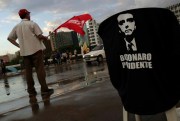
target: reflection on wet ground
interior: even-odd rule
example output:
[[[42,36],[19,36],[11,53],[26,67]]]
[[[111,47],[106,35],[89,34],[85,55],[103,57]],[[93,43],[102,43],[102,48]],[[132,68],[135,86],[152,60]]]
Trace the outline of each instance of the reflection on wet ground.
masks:
[[[97,63],[92,63],[92,65],[85,65],[87,64],[81,61],[76,63],[64,65],[59,65],[53,66],[55,65],[46,66],[46,73],[47,77],[46,80],[50,88],[56,89],[52,97],[55,97],[62,94],[75,90],[88,86],[99,81],[101,81],[109,78],[108,72],[107,70],[107,66],[105,62],[99,65],[95,64]],[[7,105],[5,104],[9,105],[8,104],[7,102],[14,101],[17,99],[22,98],[26,98],[27,100],[28,96],[26,82],[24,75],[19,75],[15,76],[7,77],[0,79],[0,104]],[[37,80],[36,72],[33,76],[34,77],[35,83],[35,87],[38,93],[37,97],[35,98],[40,102],[44,101],[44,105],[46,105],[50,104],[47,99],[43,99],[40,94],[40,87],[39,83]],[[23,104],[19,103],[15,104],[17,108],[19,104],[21,106],[26,106],[28,101],[25,101]],[[38,106],[33,104],[32,109],[32,110],[38,108]]]
[[[95,63],[91,65],[87,65],[84,63],[76,63],[78,64],[73,64],[59,65],[54,68],[47,67],[47,75],[50,79],[53,74],[53,78],[57,77],[57,81],[54,82],[54,81],[49,82],[50,86],[52,84],[58,83],[60,85],[65,85],[73,82],[80,81],[78,82],[86,81],[88,80],[96,77],[97,79],[97,74],[100,73],[106,73],[105,75],[107,76],[107,67],[106,63],[103,63],[98,66],[97,65],[96,63]]]
[[[74,73],[74,71],[78,71],[79,72],[91,74],[95,72],[102,71],[107,69],[107,66],[105,62],[100,64],[98,67],[96,63],[92,63],[91,65],[86,65],[86,63],[82,62],[80,62],[75,64],[69,64],[57,65],[55,66],[57,67],[53,68],[47,66],[46,68],[46,72],[47,76],[51,76],[55,74],[63,73],[67,73],[70,72]]]
[[[6,91],[6,95],[10,95],[10,87],[7,77],[5,75],[4,80],[4,87]]]
[[[31,96],[30,98],[29,96],[29,101],[31,108],[33,116],[34,115],[38,114],[38,113],[40,109],[39,103],[38,102],[38,98],[37,100],[36,96]],[[49,107],[51,103],[50,102],[50,95],[45,95],[47,96],[42,96],[42,101],[44,105],[44,108],[48,108]]]

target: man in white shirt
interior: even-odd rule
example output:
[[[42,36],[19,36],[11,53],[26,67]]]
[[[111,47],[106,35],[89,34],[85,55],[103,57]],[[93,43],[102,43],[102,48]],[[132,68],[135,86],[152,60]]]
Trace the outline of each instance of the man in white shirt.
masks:
[[[41,86],[41,94],[44,95],[49,95],[53,94],[54,90],[48,88],[45,78],[46,77],[46,73],[44,68],[43,57],[43,51],[45,48],[45,47],[42,41],[47,40],[47,37],[46,37],[42,35],[43,33],[39,26],[34,22],[30,20],[30,13],[29,11],[25,9],[21,9],[20,11],[19,9],[19,15],[22,20],[22,21],[13,28],[7,39],[13,44],[18,47],[20,48],[20,55],[23,56],[25,66],[26,74],[27,85],[28,89],[27,90],[29,94],[29,97],[34,96],[37,94],[36,90],[34,86],[33,73],[33,68],[34,66],[37,74],[38,80]],[[18,42],[15,41],[18,40]]]
[[[118,25],[120,29],[120,31],[119,32],[124,34],[124,39],[126,43],[127,50],[130,51],[137,51],[136,43],[135,40],[134,36],[134,32],[136,28],[135,22],[132,14],[128,13],[124,13],[126,14],[121,14],[117,17]]]

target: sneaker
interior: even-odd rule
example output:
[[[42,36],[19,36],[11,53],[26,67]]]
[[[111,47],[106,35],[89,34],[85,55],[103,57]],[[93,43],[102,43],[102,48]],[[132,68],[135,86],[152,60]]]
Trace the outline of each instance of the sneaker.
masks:
[[[49,89],[46,91],[41,92],[42,95],[52,95],[54,93],[54,89]]]

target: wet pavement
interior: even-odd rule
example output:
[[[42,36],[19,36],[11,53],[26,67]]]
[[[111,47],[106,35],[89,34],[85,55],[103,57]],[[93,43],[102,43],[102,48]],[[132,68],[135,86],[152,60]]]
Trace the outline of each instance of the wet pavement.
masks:
[[[40,87],[37,81],[36,75],[34,73],[34,77],[36,81],[36,87],[38,94],[36,98],[38,102],[30,106],[28,95],[26,89],[26,83],[23,76],[19,75],[0,80],[0,117],[0,121],[122,121],[122,106],[120,98],[111,83],[109,77],[106,63],[99,65],[94,64],[89,66],[82,62],[77,62],[79,63],[68,65],[58,66],[54,67],[54,65],[46,68],[47,78],[47,82],[50,88],[55,89],[55,93],[49,99],[43,99],[40,94]],[[142,121],[166,121],[165,113],[161,113],[161,114],[145,116],[141,116]],[[133,114],[129,114],[129,121],[135,121]]]
[[[91,66],[86,66],[86,64],[82,62],[78,62],[75,64],[67,64],[55,66],[53,65],[46,67],[46,73],[47,77],[46,80],[49,87],[55,89],[55,93],[51,96],[54,97],[63,94],[76,89],[83,88],[87,84],[94,81],[95,80],[97,80],[97,72],[98,74],[98,79],[101,79],[105,77],[108,77],[106,64],[100,64],[102,65],[98,66],[95,64]],[[22,107],[29,105],[29,101],[27,101],[29,99],[27,91],[27,87],[24,75],[20,75],[18,74],[15,76],[10,76],[6,78],[1,79],[0,82],[0,110],[0,114],[5,113],[12,110],[15,110]],[[39,95],[40,91],[40,87],[39,83],[37,79],[36,73],[34,73],[35,87]],[[17,102],[17,101],[18,100],[22,100]],[[14,104],[15,105],[10,105],[10,104]],[[23,100],[27,100],[26,101],[22,101]]]

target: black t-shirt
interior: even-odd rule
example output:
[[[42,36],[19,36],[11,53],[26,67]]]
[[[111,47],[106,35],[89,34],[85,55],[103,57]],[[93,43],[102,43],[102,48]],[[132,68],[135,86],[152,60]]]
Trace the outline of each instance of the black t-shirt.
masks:
[[[137,9],[134,9],[121,12],[114,15],[105,20],[100,24],[98,32],[103,41],[106,55],[109,72],[111,81],[113,85],[118,91],[125,109],[129,112],[142,115],[153,114],[163,112],[171,108],[177,104],[180,98],[180,72],[177,70],[180,69],[180,27],[176,17],[170,10],[161,8],[141,8]],[[134,45],[134,51],[129,51],[127,46],[128,42],[132,42]]]

